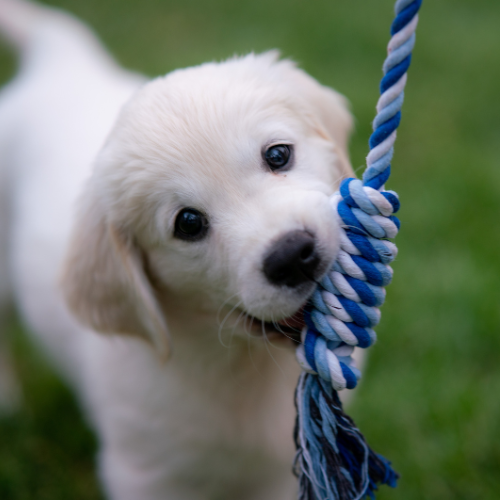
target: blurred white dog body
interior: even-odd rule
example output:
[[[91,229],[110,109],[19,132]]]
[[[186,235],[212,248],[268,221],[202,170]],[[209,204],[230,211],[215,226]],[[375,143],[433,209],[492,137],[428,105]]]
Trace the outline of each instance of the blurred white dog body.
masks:
[[[78,394],[100,439],[100,473],[109,498],[120,500],[188,500],[222,498],[285,500],[293,497],[296,482],[290,471],[293,454],[293,392],[299,371],[293,352],[275,330],[271,346],[258,335],[272,321],[285,321],[298,311],[333,260],[338,247],[336,226],[328,199],[342,177],[352,175],[345,148],[352,120],[341,98],[274,54],[253,55],[175,72],[150,83],[117,67],[84,26],[65,14],[15,0],[0,0],[0,28],[21,51],[21,71],[0,95],[0,192],[2,205],[0,235],[0,284],[4,303],[12,293],[32,332]],[[285,234],[311,235],[315,260],[312,279],[294,286],[270,282],[267,259]],[[191,241],[178,231],[178,217],[187,206],[204,215],[205,232]],[[290,167],[272,172],[262,159],[276,143],[291,152]]]

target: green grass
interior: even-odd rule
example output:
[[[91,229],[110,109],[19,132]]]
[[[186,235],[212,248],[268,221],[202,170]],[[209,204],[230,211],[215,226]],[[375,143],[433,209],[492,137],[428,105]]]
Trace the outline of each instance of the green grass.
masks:
[[[390,185],[402,198],[402,230],[398,239],[400,252],[378,333],[380,341],[373,349],[352,413],[374,448],[389,457],[403,476],[397,490],[382,489],[378,499],[433,500],[497,500],[500,496],[500,272],[498,215],[500,211],[500,102],[498,95],[500,76],[500,3],[495,0],[427,0],[424,5]],[[358,123],[351,150],[355,167],[363,164],[392,11],[392,0],[276,0],[270,1],[202,0],[60,0],[56,2],[90,23],[123,65],[154,76],[172,69],[232,55],[278,47],[322,82],[335,87],[349,98]],[[25,406],[17,417],[0,422],[0,498],[7,500],[42,499],[95,499],[99,497],[92,473],[94,445],[68,392],[29,347],[14,321],[10,327],[25,395]],[[0,53],[0,78],[5,82],[15,66],[6,49]]]

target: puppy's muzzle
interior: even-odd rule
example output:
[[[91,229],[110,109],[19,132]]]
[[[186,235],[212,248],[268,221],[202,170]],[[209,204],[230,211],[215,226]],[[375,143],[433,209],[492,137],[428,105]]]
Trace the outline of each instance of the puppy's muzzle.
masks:
[[[313,281],[317,278],[321,260],[316,248],[315,238],[310,232],[303,230],[296,230],[286,234],[273,243],[264,260],[263,271],[268,281],[275,286],[283,286],[291,288],[295,288],[307,282]]]

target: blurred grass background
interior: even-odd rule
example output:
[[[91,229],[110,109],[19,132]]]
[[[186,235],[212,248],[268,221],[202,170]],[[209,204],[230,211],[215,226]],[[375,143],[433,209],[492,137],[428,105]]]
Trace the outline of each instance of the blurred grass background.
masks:
[[[500,225],[500,3],[495,0],[428,0],[424,3],[390,186],[401,195],[403,206],[400,214],[403,225],[398,241],[400,252],[378,333],[380,341],[372,350],[368,367],[351,413],[375,449],[390,458],[402,475],[398,489],[381,489],[378,499],[433,500],[498,500],[500,496]],[[363,165],[392,12],[393,0],[251,0],[54,0],[49,3],[65,8],[92,25],[122,65],[153,76],[181,67],[252,51],[278,48],[323,83],[335,87],[349,98],[358,123],[351,149],[354,167]],[[100,498],[93,471],[95,445],[70,394],[27,341],[15,317],[7,324],[24,393],[24,406],[18,415],[0,420],[0,499],[5,500],[88,500]],[[5,82],[15,72],[15,59],[3,45],[0,49],[0,82]]]

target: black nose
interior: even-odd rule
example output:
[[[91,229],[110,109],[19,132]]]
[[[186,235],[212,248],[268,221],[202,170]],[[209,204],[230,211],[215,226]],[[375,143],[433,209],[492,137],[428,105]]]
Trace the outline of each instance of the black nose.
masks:
[[[320,263],[320,259],[315,248],[315,239],[309,232],[302,230],[296,230],[286,234],[273,244],[264,260],[263,271],[270,283],[280,286],[296,287],[304,283],[315,279],[315,273]]]

